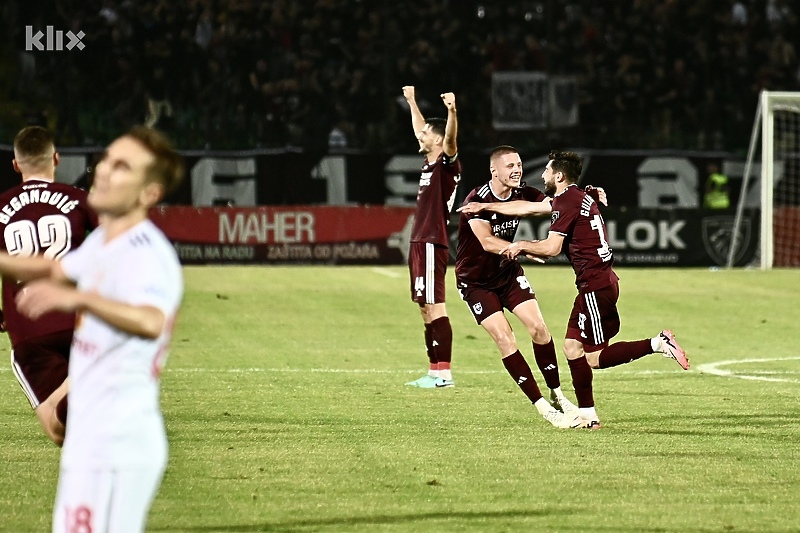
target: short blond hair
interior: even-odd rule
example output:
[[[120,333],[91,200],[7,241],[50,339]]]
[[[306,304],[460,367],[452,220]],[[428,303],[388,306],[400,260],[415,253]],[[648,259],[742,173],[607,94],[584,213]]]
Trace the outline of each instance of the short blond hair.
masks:
[[[13,142],[14,156],[18,163],[37,168],[52,162],[52,158],[55,151],[55,147],[53,136],[50,131],[40,126],[28,126],[19,131],[15,137]]]

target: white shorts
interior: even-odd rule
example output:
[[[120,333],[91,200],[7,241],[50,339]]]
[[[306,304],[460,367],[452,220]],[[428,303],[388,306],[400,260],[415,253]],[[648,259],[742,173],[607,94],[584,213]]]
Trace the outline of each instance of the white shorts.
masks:
[[[59,477],[58,488],[53,516],[53,533],[144,533],[148,512],[163,478],[164,468],[148,467],[123,470],[62,469]]]

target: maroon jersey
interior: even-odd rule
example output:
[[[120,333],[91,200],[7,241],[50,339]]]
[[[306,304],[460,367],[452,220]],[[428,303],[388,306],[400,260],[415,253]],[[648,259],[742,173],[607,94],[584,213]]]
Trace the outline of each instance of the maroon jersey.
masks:
[[[415,217],[410,241],[431,243],[443,246],[448,246],[448,237],[446,228],[455,198],[456,188],[460,179],[461,165],[457,155],[449,157],[443,153],[432,163],[425,162],[422,168],[416,205]]]
[[[550,231],[564,236],[564,244],[562,248],[573,267],[576,277],[576,286],[580,292],[591,292],[611,285],[619,279],[612,269],[613,257],[612,251],[606,239],[607,233],[605,225],[596,202],[582,190],[575,185],[570,185],[553,199]]]
[[[459,229],[456,262],[456,273],[457,281],[468,286],[492,289],[504,286],[510,276],[515,275],[520,267],[517,261],[506,259],[497,254],[485,251],[479,240],[472,231],[469,221],[475,219],[485,220],[490,224],[493,236],[512,242],[519,224],[519,217],[505,215],[488,211],[484,211],[470,215],[462,213],[459,219]],[[522,184],[519,188],[513,189],[508,198],[502,199],[497,198],[492,191],[489,183],[470,191],[463,204],[471,202],[490,203],[520,200],[539,202],[545,199],[545,195],[537,189]]]
[[[88,207],[86,200],[87,192],[69,185],[32,179],[12,188],[0,195],[0,227],[4,231],[0,249],[12,255],[30,256],[39,254],[52,259],[58,259],[82,243],[87,232],[97,225],[96,216]],[[6,327],[13,345],[44,335],[74,328],[74,314],[51,313],[32,321],[17,311],[15,298],[22,285],[12,278],[3,276],[2,305]]]

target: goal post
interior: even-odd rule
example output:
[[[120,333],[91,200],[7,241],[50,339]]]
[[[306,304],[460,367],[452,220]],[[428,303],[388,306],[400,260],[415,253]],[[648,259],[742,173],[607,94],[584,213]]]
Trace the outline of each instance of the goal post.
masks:
[[[800,92],[780,92],[762,91],[759,98],[733,229],[727,265],[732,267],[737,246],[737,238],[741,228],[744,208],[757,206],[760,210],[759,262],[762,269],[770,269],[774,267],[800,267]],[[761,140],[761,161],[757,187],[749,182],[757,149],[759,133]]]

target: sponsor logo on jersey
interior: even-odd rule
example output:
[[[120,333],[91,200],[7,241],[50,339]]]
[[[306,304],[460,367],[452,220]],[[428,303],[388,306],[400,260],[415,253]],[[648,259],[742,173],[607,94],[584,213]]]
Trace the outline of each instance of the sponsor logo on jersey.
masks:
[[[493,235],[510,239],[513,238],[519,224],[519,219],[514,219],[514,220],[503,222],[500,224],[496,224],[492,225],[492,229]]]

